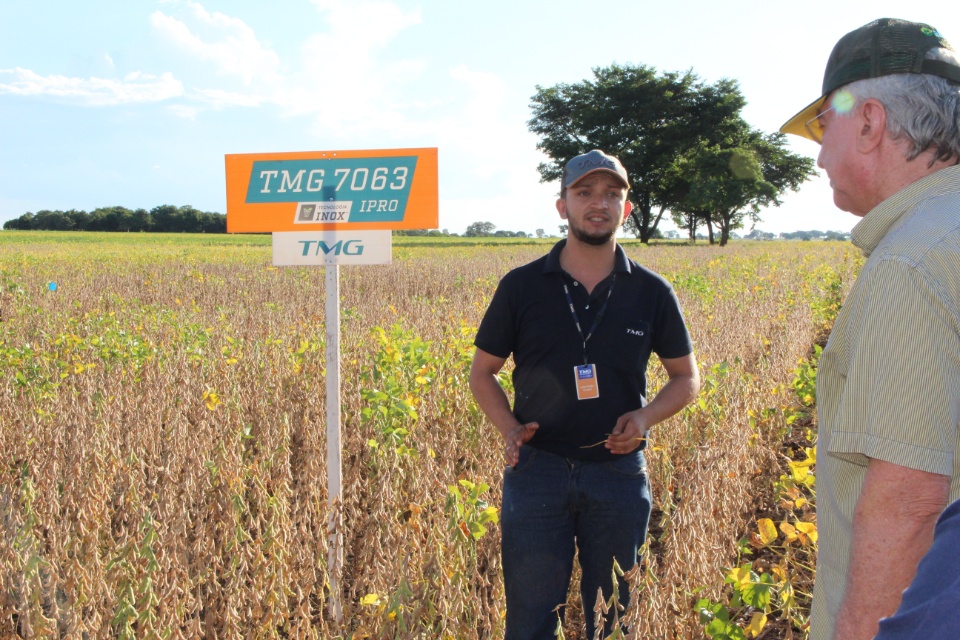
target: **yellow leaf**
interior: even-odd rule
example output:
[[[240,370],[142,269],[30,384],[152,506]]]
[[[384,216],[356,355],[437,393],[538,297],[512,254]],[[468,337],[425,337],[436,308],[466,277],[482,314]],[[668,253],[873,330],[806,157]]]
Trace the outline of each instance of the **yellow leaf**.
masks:
[[[789,574],[788,569],[784,566],[780,565],[776,565],[771,567],[771,571],[778,581],[782,583],[786,581]]]
[[[794,526],[786,522],[782,522],[780,525],[780,529],[785,535],[787,543],[796,541],[798,538],[798,532]]]
[[[776,540],[778,536],[776,527],[770,518],[760,518],[757,522],[758,537],[763,546],[767,546]]]
[[[379,605],[381,600],[379,595],[375,593],[371,593],[364,596],[360,599],[360,604],[366,606],[375,606]]]
[[[767,621],[767,616],[760,612],[755,612],[752,616],[750,622],[746,628],[746,632],[753,637],[757,637],[765,626]]]
[[[809,475],[809,465],[804,462],[790,462],[789,465],[791,469],[793,480],[798,483],[803,483]]]
[[[807,541],[803,538],[809,538],[810,542],[815,543],[817,542],[818,536],[817,528],[815,523],[798,521],[795,528],[801,533],[801,540],[805,545]]]
[[[730,581],[741,588],[750,584],[751,580],[750,571],[742,566],[738,568],[733,568],[728,572],[727,577]]]
[[[210,391],[205,391],[203,394],[203,400],[208,410],[214,411],[221,402],[219,397],[217,393]]]

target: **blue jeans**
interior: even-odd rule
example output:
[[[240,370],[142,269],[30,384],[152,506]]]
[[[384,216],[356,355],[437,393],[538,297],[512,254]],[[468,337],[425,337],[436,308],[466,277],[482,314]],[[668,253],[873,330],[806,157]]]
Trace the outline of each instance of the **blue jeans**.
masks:
[[[588,638],[593,638],[595,628],[593,611],[599,587],[606,601],[611,596],[613,584],[612,571],[614,558],[624,571],[635,566],[640,548],[645,540],[652,504],[644,456],[640,450],[611,462],[581,462],[523,445],[517,466],[504,470],[502,509],[502,563],[506,596],[506,640],[552,639],[557,625],[557,607],[565,603],[572,573],[575,546],[582,572],[581,595]],[[629,606],[630,594],[626,582],[619,578],[620,604],[625,607]],[[612,611],[605,622],[604,637],[611,632]]]

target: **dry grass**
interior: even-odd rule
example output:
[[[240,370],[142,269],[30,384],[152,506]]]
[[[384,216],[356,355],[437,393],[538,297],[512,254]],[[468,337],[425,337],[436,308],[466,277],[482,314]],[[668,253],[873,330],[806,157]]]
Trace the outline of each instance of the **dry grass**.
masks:
[[[177,238],[136,243],[102,237],[80,245],[49,234],[8,242],[4,233],[0,249],[0,636],[84,638],[495,638],[502,634],[503,606],[497,524],[488,522],[486,535],[464,535],[463,528],[500,504],[500,444],[472,401],[466,382],[473,333],[501,274],[546,252],[548,245],[395,247],[392,266],[341,268],[344,569],[341,586],[345,617],[339,624],[328,613],[326,454],[325,442],[323,269],[270,268],[269,247],[241,243],[213,246]],[[656,508],[650,552],[634,580],[639,605],[628,614],[641,638],[701,637],[690,593],[719,596],[723,572],[778,470],[777,451],[783,425],[775,418],[752,428],[749,412],[788,406],[791,371],[808,351],[818,329],[817,311],[833,283],[850,283],[858,263],[847,243],[741,243],[728,247],[630,247],[628,253],[675,283],[690,326],[705,383],[699,403],[658,428],[650,460]],[[579,638],[582,614],[571,600],[565,632],[568,639]],[[491,487],[477,499],[470,498],[460,480]],[[663,382],[654,366],[653,385]]]

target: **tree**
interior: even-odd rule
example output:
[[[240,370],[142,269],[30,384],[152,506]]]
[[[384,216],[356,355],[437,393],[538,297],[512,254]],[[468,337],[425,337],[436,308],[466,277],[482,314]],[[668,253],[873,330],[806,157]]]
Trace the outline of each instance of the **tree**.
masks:
[[[490,222],[482,221],[472,223],[467,227],[464,235],[468,237],[475,237],[490,236],[494,235],[495,225]]]
[[[204,231],[204,227],[203,212],[200,211],[189,205],[185,205],[178,208],[177,217],[179,221],[179,227],[176,231],[191,233],[200,233]]]
[[[74,227],[73,221],[61,211],[56,211],[42,210],[37,212],[33,219],[31,228],[41,230],[57,230],[59,231],[72,230]]]
[[[178,208],[173,205],[160,205],[150,210],[153,230],[159,232],[171,232],[180,231],[177,227]]]
[[[72,209],[64,213],[72,221],[74,230],[86,231],[89,226],[89,215],[86,211]]]
[[[3,227],[6,230],[30,230],[33,218],[33,212],[28,212],[21,215],[20,217],[6,221]]]
[[[538,86],[531,105],[534,115],[528,124],[530,130],[541,137],[538,145],[554,162],[538,166],[543,182],[554,180],[561,176],[563,163],[573,156],[597,148],[617,156],[627,169],[633,185],[629,196],[634,206],[631,225],[642,241],[648,241],[665,213],[677,200],[669,177],[672,167],[690,148],[707,135],[722,136],[745,103],[735,81],[723,80],[714,85],[704,85],[692,71],[681,73],[669,72],[659,75],[649,66],[614,66],[594,69],[594,79],[575,84],[562,84],[547,88]]]
[[[531,105],[534,114],[527,126],[540,137],[537,147],[553,160],[538,167],[543,182],[559,179],[564,161],[597,147],[620,158],[633,182],[629,194],[634,209],[624,227],[646,242],[653,237],[665,212],[669,210],[694,237],[698,226],[705,223],[712,239],[714,225],[720,227],[723,244],[732,229],[742,223],[743,216],[755,213],[761,204],[779,204],[778,195],[787,188],[797,188],[812,172],[812,161],[784,151],[785,138],[780,133],[766,137],[750,128],[739,114],[746,103],[735,80],[723,79],[713,84],[702,83],[692,71],[661,73],[646,66],[615,66],[593,69],[594,78],[575,84],[561,84],[547,88],[538,86]],[[724,157],[729,162],[735,155],[752,178],[738,184],[719,171]],[[712,181],[713,197],[705,197],[704,188],[690,196],[701,177],[708,175]],[[735,191],[741,191],[741,206],[735,206]],[[725,207],[721,212],[712,209],[718,201]],[[762,180],[758,180],[755,164],[759,164]]]
[[[717,225],[721,232],[720,246],[726,245],[732,228],[740,228],[744,217],[748,212],[757,213],[759,204],[771,201],[775,196],[776,188],[765,180],[760,164],[752,150],[742,147],[724,149],[715,147],[700,154],[691,167],[691,188],[685,199],[683,208],[688,211],[700,213],[706,222],[711,243],[713,243],[713,224]]]
[[[683,194],[672,212],[674,223],[689,228],[692,239],[694,230],[702,224],[707,227],[710,243],[714,243],[714,227],[720,230],[720,245],[725,245],[735,229],[743,228],[745,220],[758,222],[761,206],[779,206],[781,194],[788,189],[795,190],[813,174],[814,160],[785,151],[786,137],[778,133],[766,135],[751,128],[741,119],[731,136],[711,146],[702,145],[677,163],[675,176],[677,192]]]
[[[99,230],[106,231],[122,231],[124,232],[144,230],[142,219],[138,218],[135,212],[121,206],[99,208],[90,213],[90,217],[98,220]]]

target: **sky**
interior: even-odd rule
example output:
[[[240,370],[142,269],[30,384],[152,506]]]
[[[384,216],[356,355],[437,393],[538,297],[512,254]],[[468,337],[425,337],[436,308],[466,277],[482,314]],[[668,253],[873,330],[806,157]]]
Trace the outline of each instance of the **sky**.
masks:
[[[166,204],[226,213],[224,154],[437,147],[439,159],[439,228],[461,234],[471,222],[487,221],[504,230],[558,234],[557,183],[541,183],[537,164],[550,160],[536,149],[537,137],[528,131],[531,98],[540,87],[588,80],[595,68],[617,64],[646,65],[660,72],[692,70],[706,83],[735,78],[748,104],[741,115],[754,128],[769,134],[819,95],[825,61],[838,38],[875,18],[894,17],[930,23],[960,47],[960,15],[954,1],[793,3],[739,0],[610,0],[596,5],[566,0],[490,0],[474,4],[445,0],[181,0],[0,0],[0,223],[28,212],[121,206],[147,209]],[[848,231],[859,219],[834,207],[827,178],[820,175],[784,197],[782,207],[764,210],[756,228],[774,233],[809,229]],[[817,144],[790,135],[790,151],[816,158]]]

